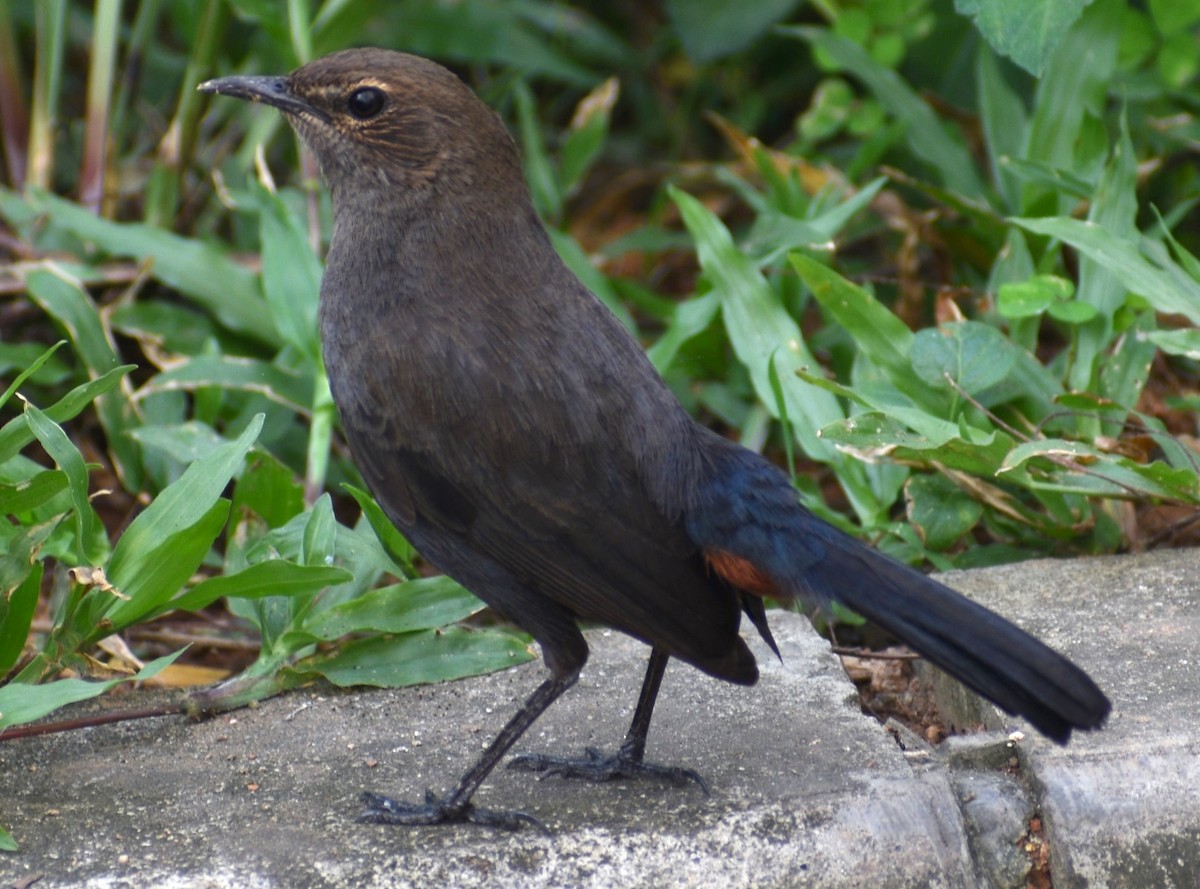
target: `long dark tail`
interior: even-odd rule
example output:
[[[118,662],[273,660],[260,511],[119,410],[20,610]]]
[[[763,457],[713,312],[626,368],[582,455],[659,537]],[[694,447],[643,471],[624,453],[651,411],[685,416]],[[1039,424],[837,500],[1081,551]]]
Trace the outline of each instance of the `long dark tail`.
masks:
[[[1083,670],[1009,621],[938,582],[854,540],[808,512],[797,503],[795,493],[779,471],[749,451],[721,448],[712,477],[687,513],[688,532],[708,556],[710,564],[736,586],[754,593],[798,597],[824,604],[837,601],[898,637],[925,658],[1010,713],[1022,716],[1053,741],[1066,744],[1073,729],[1098,729],[1110,711],[1109,700]]]
[[[995,613],[930,578],[859,543],[808,515],[797,530],[825,546],[825,559],[791,580],[803,593],[822,599],[834,598],[852,610],[897,636],[925,658],[1010,713],[1018,714],[1051,739],[1065,744],[1074,728],[1091,729],[1099,727],[1111,709],[1107,698],[1085,672],[1066,658]]]

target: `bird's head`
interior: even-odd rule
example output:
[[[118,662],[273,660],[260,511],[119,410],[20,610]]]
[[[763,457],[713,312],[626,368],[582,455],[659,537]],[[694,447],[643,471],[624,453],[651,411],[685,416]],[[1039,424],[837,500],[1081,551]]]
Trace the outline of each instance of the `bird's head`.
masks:
[[[361,192],[384,190],[415,192],[441,187],[456,190],[491,189],[522,180],[516,147],[498,116],[475,96],[452,72],[426,59],[385,49],[367,48],[346,50],[317,59],[286,76],[230,76],[208,81],[197,87],[202,91],[258,102],[278,108],[312,150],[335,193],[345,187]]]

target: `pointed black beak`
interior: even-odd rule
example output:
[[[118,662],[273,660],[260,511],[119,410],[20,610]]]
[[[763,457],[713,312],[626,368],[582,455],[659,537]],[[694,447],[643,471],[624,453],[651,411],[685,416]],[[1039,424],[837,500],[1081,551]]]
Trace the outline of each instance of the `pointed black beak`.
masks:
[[[228,96],[254,102],[258,102],[275,107],[287,114],[300,116],[309,115],[326,121],[327,116],[304,99],[295,95],[290,88],[288,78],[283,76],[265,76],[235,75],[206,81],[196,88],[202,92]]]

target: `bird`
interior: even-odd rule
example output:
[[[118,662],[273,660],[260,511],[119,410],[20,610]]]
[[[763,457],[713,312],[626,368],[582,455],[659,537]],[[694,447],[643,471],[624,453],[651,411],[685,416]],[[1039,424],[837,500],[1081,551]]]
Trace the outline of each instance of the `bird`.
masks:
[[[759,678],[756,660],[740,632],[743,615],[778,656],[768,623],[766,599],[844,606],[893,634],[934,665],[1060,744],[1074,731],[1101,728],[1111,708],[1106,695],[1081,668],[999,615],[840,531],[805,509],[788,477],[770,461],[698,423],[681,407],[634,337],[563,263],[533,205],[516,145],[501,118],[449,69],[422,57],[382,48],[354,48],[331,53],[282,76],[234,75],[206,81],[200,91],[269,105],[281,112],[316,158],[331,195],[334,219],[320,291],[318,325],[331,391],[354,463],[385,514],[426,559],[535,639],[549,673],[450,792],[411,802],[365,792],[362,821],[405,826],[468,822],[510,829],[542,823],[528,812],[476,807],[471,798],[534,720],[575,683],[590,653],[579,623],[604,624],[649,645],[648,665],[629,730],[614,753],[573,756],[524,755],[512,760],[519,767],[593,780],[644,775],[705,784],[693,770],[649,762],[644,755],[655,701],[670,658],[747,687]]]

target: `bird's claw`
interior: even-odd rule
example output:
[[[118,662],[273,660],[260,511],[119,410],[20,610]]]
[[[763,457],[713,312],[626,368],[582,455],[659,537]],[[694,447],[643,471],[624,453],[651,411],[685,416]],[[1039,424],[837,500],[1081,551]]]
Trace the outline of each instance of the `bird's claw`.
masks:
[[[693,769],[649,763],[622,750],[608,756],[595,748],[585,748],[584,756],[576,758],[524,753],[510,759],[507,768],[537,772],[544,777],[550,775],[601,782],[622,778],[650,777],[665,780],[676,785],[696,784],[708,796],[709,788],[703,777]]]
[[[451,804],[446,800],[437,797],[427,789],[424,803],[418,804],[395,800],[389,797],[365,791],[360,798],[366,807],[356,820],[363,823],[415,826],[455,823],[468,823],[505,830],[516,831],[526,825],[531,826],[547,836],[551,834],[546,825],[534,816],[522,811],[484,809],[469,803]]]

